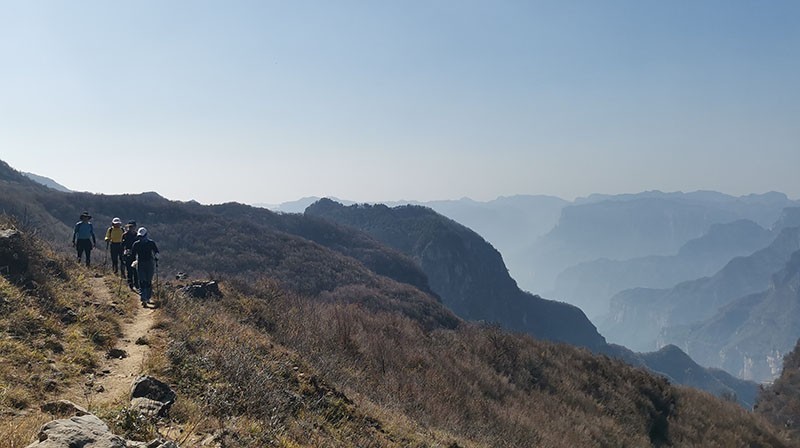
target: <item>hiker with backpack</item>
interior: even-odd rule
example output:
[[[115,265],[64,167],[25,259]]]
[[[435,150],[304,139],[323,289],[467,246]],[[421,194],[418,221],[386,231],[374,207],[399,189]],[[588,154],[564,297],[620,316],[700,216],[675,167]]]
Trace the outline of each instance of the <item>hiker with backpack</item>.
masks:
[[[82,255],[85,251],[85,262],[87,267],[90,266],[91,254],[92,249],[96,247],[96,239],[92,224],[90,220],[92,218],[86,210],[80,216],[80,221],[75,224],[72,239],[72,244],[77,250],[77,259],[80,264]]]
[[[123,255],[123,249],[122,240],[124,233],[124,231],[121,226],[122,223],[119,217],[115,217],[112,221],[112,225],[108,228],[105,236],[106,246],[106,250],[110,250],[112,262],[112,269],[114,274],[118,274],[118,268],[121,267],[120,274],[125,279],[125,273]]]
[[[135,259],[132,249],[133,244],[138,240],[135,221],[128,221],[125,227],[125,231],[122,236],[123,262],[123,266],[125,267],[128,286],[133,291],[138,292],[138,273],[135,267],[131,266]]]
[[[132,245],[132,252],[135,258],[133,265],[137,268],[138,274],[141,302],[143,307],[147,307],[150,302],[152,294],[152,281],[157,265],[159,251],[155,242],[149,238],[147,229],[141,226],[137,231],[138,240]]]

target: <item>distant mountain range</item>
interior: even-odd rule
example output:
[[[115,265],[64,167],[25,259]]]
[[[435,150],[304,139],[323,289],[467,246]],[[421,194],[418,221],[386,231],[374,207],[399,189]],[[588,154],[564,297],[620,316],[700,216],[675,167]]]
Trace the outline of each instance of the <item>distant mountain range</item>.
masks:
[[[548,291],[554,287],[557,276],[571,266],[600,259],[621,260],[658,255],[675,255],[684,244],[707,233],[712,225],[746,219],[753,221],[763,227],[771,225],[780,215],[784,208],[798,205],[780,193],[734,197],[712,192],[678,193],[647,192],[633,195],[594,196],[563,208],[558,224],[528,249],[527,260],[523,263],[532,275],[516,279],[524,289]]]
[[[71,190],[58,183],[54,180],[50,178],[32,173],[26,172],[22,172],[23,175],[40,184],[48,187],[58,191],[69,192],[73,190]]]
[[[607,344],[581,311],[568,305],[523,292],[517,286],[496,249],[472,230],[421,206],[392,208],[381,206],[331,207],[357,210],[355,221],[366,221],[371,228],[362,227],[363,233],[341,225],[331,225],[329,216],[287,213],[282,214],[234,203],[206,207],[195,202],[171,202],[154,193],[114,196],[56,192],[32,187],[32,182],[10,170],[6,176],[19,186],[0,201],[6,210],[15,211],[53,237],[66,240],[76,210],[91,209],[97,222],[104,223],[115,215],[135,217],[147,225],[164,243],[179,248],[181,266],[175,268],[245,275],[269,275],[280,279],[296,291],[314,296],[348,298],[373,305],[393,303],[411,316],[425,317],[431,325],[454,325],[457,320],[435,304],[440,300],[466,318],[501,323],[507,328],[549,339],[582,345],[645,367],[648,363],[643,356]],[[511,243],[515,228],[525,228],[547,209],[554,220],[564,202],[546,197],[501,198],[490,204],[467,200],[443,202],[440,207],[452,206],[451,215],[460,212],[490,227],[515,215],[523,224],[508,224],[494,235]],[[676,257],[726,250],[715,246],[736,239],[737,232],[750,228],[753,241],[765,230],[752,223],[742,222],[711,226],[698,240],[683,244]],[[387,279],[413,288],[402,301],[384,292],[376,293],[385,300],[370,300],[361,293],[348,296],[344,291],[361,284],[382,285]],[[703,221],[693,215],[696,199],[673,202],[649,193],[634,201],[633,209],[657,207],[658,203],[667,204],[669,210],[682,210],[688,201],[687,223]],[[561,220],[569,223],[575,208],[586,207],[615,209],[624,201],[600,200],[570,207],[573,211],[562,213]],[[722,201],[729,209],[757,210],[761,196]],[[652,368],[669,376],[709,384],[708,376],[687,375],[664,367]],[[716,393],[732,393],[744,400],[748,393],[721,379]],[[211,248],[224,248],[226,252],[203,255]],[[489,219],[484,214],[494,206],[496,217]],[[791,212],[777,220],[792,223]],[[781,203],[780,197],[765,195],[774,203]],[[726,208],[716,214],[730,216]],[[675,367],[683,364],[676,355]],[[513,206],[526,210],[513,213]],[[650,205],[637,203],[655,200]],[[724,196],[714,196],[719,203]],[[629,210],[630,203],[620,209]],[[601,217],[610,212],[598,212]]]
[[[653,255],[623,260],[612,260],[605,258],[583,263],[567,268],[558,275],[552,295],[580,307],[594,320],[608,314],[610,298],[623,290],[637,287],[652,288],[669,288],[681,282],[713,274],[734,257],[747,255],[768,245],[774,237],[773,233],[752,221],[744,219],[722,224],[712,224],[705,234],[684,244],[675,255]]]
[[[306,215],[320,217],[367,232],[373,237],[411,257],[423,270],[430,280],[431,288],[441,296],[444,304],[465,319],[495,322],[507,329],[526,332],[534,336],[563,341],[587,347],[595,351],[662,374],[677,382],[706,390],[720,396],[734,397],[742,404],[749,407],[754,403],[756,388],[754,383],[739,380],[723,372],[699,366],[678,348],[654,354],[637,354],[623,347],[607,344],[581,311],[567,304],[548,300],[521,291],[505,269],[502,259],[494,248],[473,231],[427,208],[416,206],[355,205],[347,206],[323,198],[307,208]],[[550,324],[542,322],[553,318]]]
[[[668,341],[658,337],[665,328],[699,322],[711,317],[722,307],[745,295],[762,291],[769,287],[771,276],[784,267],[794,252],[800,249],[800,227],[790,227],[782,230],[769,246],[748,256],[735,258],[713,276],[685,282],[668,289],[635,288],[620,292],[611,299],[611,313],[599,327],[610,340],[640,350],[652,349]]]
[[[549,231],[558,221],[561,211],[569,202],[558,197],[542,195],[515,195],[501,197],[488,201],[478,201],[466,198],[455,200],[413,201],[388,201],[380,203],[392,207],[406,205],[417,205],[427,207],[474,230],[500,251],[511,273],[515,278],[529,276],[530,269],[525,264],[528,249],[540,237]],[[275,205],[265,204],[254,204],[255,206],[264,207],[280,213],[303,213],[307,207],[322,198],[318,197],[306,197],[298,200]],[[330,197],[330,199],[345,205],[354,205],[354,201],[346,200]]]
[[[712,229],[713,225],[749,220],[766,229],[772,225],[785,208],[800,205],[782,193],[774,192],[737,197],[711,191],[673,192],[648,191],[634,194],[610,195],[596,194],[570,202],[551,196],[516,195],[483,202],[468,199],[435,201],[404,201],[384,202],[389,207],[408,204],[426,206],[474,230],[500,251],[510,272],[523,290],[541,292],[579,306],[592,318],[607,313],[607,299],[616,292],[631,287],[669,287],[679,282],[712,274],[733,256],[744,255],[755,249],[764,230],[755,229],[748,235],[744,222],[722,229]],[[310,197],[270,207],[275,211],[300,213],[319,197]],[[710,246],[681,249],[685,243],[704,236],[708,237],[696,243]],[[346,206],[355,202],[332,198]],[[660,261],[652,256],[677,257]],[[714,238],[728,239],[714,244]],[[736,241],[737,231],[744,240]],[[563,279],[557,282],[558,276],[563,274]]]
[[[742,297],[722,307],[713,317],[687,327],[666,328],[660,339],[678,344],[704,365],[720,367],[741,377],[759,382],[770,382],[780,375],[783,356],[793,349],[800,335],[800,250],[793,253],[783,269],[772,276],[769,288],[765,291]]]

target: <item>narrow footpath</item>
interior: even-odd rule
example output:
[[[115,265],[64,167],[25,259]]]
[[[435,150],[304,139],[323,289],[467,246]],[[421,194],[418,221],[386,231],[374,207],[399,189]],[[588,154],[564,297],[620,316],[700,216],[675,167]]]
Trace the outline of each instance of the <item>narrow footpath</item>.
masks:
[[[156,310],[152,308],[143,308],[138,305],[138,298],[123,285],[123,300],[137,303],[132,315],[123,321],[122,336],[114,347],[117,356],[103,358],[96,374],[86,377],[82,384],[78,384],[66,392],[64,398],[87,407],[110,404],[116,401],[128,402],[133,380],[145,371],[145,364],[150,351],[149,343],[152,337]],[[100,302],[109,304],[116,300],[106,284],[103,276],[89,279],[94,297]],[[127,303],[122,306],[128,307]]]

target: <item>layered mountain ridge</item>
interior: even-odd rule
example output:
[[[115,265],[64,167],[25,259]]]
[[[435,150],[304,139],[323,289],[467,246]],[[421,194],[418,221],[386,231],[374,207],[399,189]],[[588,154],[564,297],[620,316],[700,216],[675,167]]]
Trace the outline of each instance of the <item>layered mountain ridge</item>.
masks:
[[[605,340],[598,334],[594,326],[578,308],[564,303],[555,302],[521,291],[509,275],[499,252],[473,231],[426,208],[418,206],[401,206],[393,208],[383,205],[358,205],[347,207],[330,200],[323,199],[306,208],[306,215],[321,217],[368,232],[372,236],[416,260],[431,281],[431,287],[443,298],[443,303],[464,319],[496,322],[505,328],[584,346],[597,350],[605,344]]]
[[[762,291],[768,288],[771,276],[784,267],[794,251],[800,249],[800,227],[784,228],[769,246],[748,256],[735,258],[713,276],[681,283],[669,289],[636,288],[620,292],[611,299],[611,311],[607,320],[600,325],[603,332],[612,340],[640,350],[651,350],[669,341],[658,338],[661,331],[666,328],[698,322],[713,316],[719,308],[745,295]]]

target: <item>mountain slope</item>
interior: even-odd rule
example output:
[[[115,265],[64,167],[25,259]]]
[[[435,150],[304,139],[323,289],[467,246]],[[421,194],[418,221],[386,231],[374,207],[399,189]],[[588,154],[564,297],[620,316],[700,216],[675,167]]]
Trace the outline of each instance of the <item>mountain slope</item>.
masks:
[[[584,327],[593,330],[583,314],[576,316],[574,307],[524,294],[521,300],[513,300],[522,294],[502,266],[502,260],[493,248],[470,230],[426,208],[415,206],[388,207],[383,205],[370,206],[362,205],[346,207],[329,200],[322,200],[309,207],[306,214],[326,217],[359,227],[385,242],[413,256],[429,276],[432,289],[441,295],[444,304],[466,319],[497,322],[504,328],[525,332],[544,339],[564,340],[622,360],[632,365],[645,367],[690,386],[701,388],[719,396],[736,396],[742,406],[751,407],[757,384],[720,376],[715,379],[715,373],[694,364],[696,373],[690,377],[682,373],[685,365],[676,356],[653,367],[646,356],[634,353],[622,347],[611,347],[596,337],[588,343],[570,334],[580,335],[576,328]],[[550,327],[540,325],[541,321],[552,322]]]
[[[554,227],[557,222],[562,209],[570,203],[557,197],[537,195],[514,195],[516,196],[501,197],[485,202],[468,199],[404,203],[397,202],[385,203],[389,206],[408,205],[419,205],[427,207],[473,230],[484,238],[501,253],[512,277],[516,278],[528,275],[529,268],[526,264],[526,251],[536,240]]]
[[[733,405],[689,389],[680,388],[646,372],[575,347],[536,340],[489,325],[465,323],[455,318],[433,297],[416,287],[376,274],[361,261],[329,248],[350,240],[364,250],[381,248],[358,233],[299,216],[296,221],[236,203],[210,207],[169,201],[154,194],[116,196],[63,194],[39,187],[0,185],[0,201],[30,199],[28,210],[63,214],[68,221],[58,224],[68,230],[76,210],[87,204],[99,223],[103,215],[137,217],[162,237],[162,263],[190,267],[200,276],[203,265],[215,267],[215,277],[223,277],[221,298],[194,299],[171,290],[158,298],[162,308],[158,326],[165,334],[150,341],[159,355],[142,367],[174,383],[180,397],[170,421],[190,434],[196,430],[222,446],[463,446],[467,447],[512,446],[787,446],[773,434],[773,429]],[[31,343],[15,362],[46,365],[52,345]],[[35,289],[27,296],[47,309],[53,304],[45,289]],[[36,333],[43,318],[13,320]],[[31,414],[16,414],[10,425],[0,421],[0,439],[6,440],[3,432]],[[75,265],[77,279],[103,273],[100,265],[90,271]],[[87,307],[81,287],[61,286]],[[19,293],[4,294],[0,307],[15,306]],[[300,237],[300,232],[313,235],[328,246]],[[3,351],[14,338],[2,337]],[[118,409],[123,425],[128,414]],[[38,401],[24,405],[38,408]]]
[[[377,308],[390,304],[405,308],[408,313],[425,319],[433,326],[455,326],[459,321],[453,314],[438,305],[439,299],[430,293],[425,274],[407,257],[360,233],[346,232],[329,223],[296,215],[278,215],[267,210],[238,204],[206,206],[191,202],[170,201],[154,193],[115,196],[84,193],[62,193],[37,184],[7,168],[5,174],[0,171],[0,208],[15,216],[24,217],[27,225],[68,252],[72,226],[81,210],[89,210],[94,216],[95,232],[101,240],[105,226],[114,217],[137,220],[139,224],[146,226],[162,251],[161,274],[169,277],[177,272],[225,274],[231,276],[252,276],[265,273],[281,280],[289,289],[312,296],[342,296]],[[366,291],[356,295],[347,292],[351,285],[363,286],[374,292],[375,297],[369,297]],[[347,255],[325,246],[346,247]],[[95,264],[104,258],[99,249],[94,256]],[[317,237],[323,244],[310,240]]]
[[[405,206],[390,208],[384,205],[357,205],[346,207],[331,200],[323,199],[308,207],[305,215],[321,217],[362,230],[390,246],[414,258],[428,276],[432,288],[442,299],[444,304],[464,319],[498,322],[505,328],[516,331],[524,331],[541,338],[562,341],[597,349],[605,344],[604,340],[580,310],[570,305],[546,300],[521,291],[508,273],[499,253],[481,237],[469,229],[427,208],[416,206]]]
[[[755,413],[764,417],[778,428],[782,435],[796,443],[800,443],[800,340],[795,343],[794,348],[783,358],[781,375],[775,380],[773,384],[763,389],[759,395],[755,409]]]
[[[703,390],[708,391],[717,396],[729,398],[740,402],[749,410],[755,403],[757,389],[754,384],[744,381],[735,379],[723,371],[706,369],[695,362],[690,356],[674,345],[667,345],[655,352],[643,353],[639,354],[647,367],[656,372],[666,375],[668,379],[679,384],[685,384]]]
[[[800,227],[785,228],[769,246],[746,257],[736,257],[713,276],[682,283],[670,289],[657,289],[639,288],[623,291],[611,298],[611,311],[608,317],[600,326],[604,334],[611,340],[638,350],[651,350],[656,348],[659,334],[664,328],[700,322],[713,316],[719,308],[745,295],[768,289],[771,276],[784,267],[793,252],[800,249]],[[670,342],[663,339],[662,344]]]
[[[737,407],[693,390],[671,386],[666,380],[587,351],[510,334],[492,326],[470,324],[451,329],[426,330],[426,324],[389,308],[376,312],[358,304],[316,300],[286,290],[272,280],[262,277],[222,283],[222,297],[199,299],[178,293],[159,296],[159,337],[148,342],[154,355],[143,367],[146,372],[168,381],[179,395],[168,420],[143,417],[127,409],[90,402],[90,410],[108,419],[109,424],[137,440],[149,440],[148,434],[174,434],[182,444],[226,446],[432,447],[550,446],[555,448],[581,446],[790,446],[774,435],[775,430]],[[19,401],[39,380],[34,370],[29,382],[16,379],[13,397],[5,389],[0,401],[0,438],[17,446],[36,439],[39,404],[58,394],[51,391]],[[51,343],[38,343],[40,325],[59,326],[44,319],[31,319],[22,326],[0,326],[2,336],[26,327],[35,338],[14,338],[13,346],[26,355],[0,359],[5,368],[10,361],[20,368],[49,367],[49,357],[66,366],[75,355],[72,344],[58,349]],[[88,297],[70,285],[91,272],[84,272],[62,280],[59,289],[69,290],[78,304]],[[34,289],[26,293],[27,301],[49,308],[51,298]],[[0,288],[9,291],[9,280],[0,277]],[[87,363],[85,374],[102,374]],[[8,354],[9,342],[2,342],[0,349]],[[9,404],[19,411],[6,413]],[[28,243],[21,250],[34,251]],[[43,286],[53,278],[43,277]]]
[[[769,289],[737,300],[722,308],[714,317],[685,329],[668,329],[664,338],[681,344],[692,357],[705,365],[716,366],[735,373],[742,378],[763,382],[774,380],[780,373],[780,359],[794,347],[800,335],[800,250],[793,254],[783,270],[774,275]]]
[[[34,181],[48,187],[58,191],[67,192],[72,191],[50,178],[32,173],[26,172],[22,174]]]
[[[714,274],[734,257],[747,255],[768,245],[773,239],[772,233],[754,222],[747,220],[739,220],[730,223],[713,224],[705,234],[684,244],[675,255],[651,256],[622,260],[601,259],[579,264],[566,269],[558,275],[553,295],[578,306],[591,317],[598,317],[607,314],[609,310],[609,299],[620,291],[636,287],[655,288],[668,288],[682,282]]]

